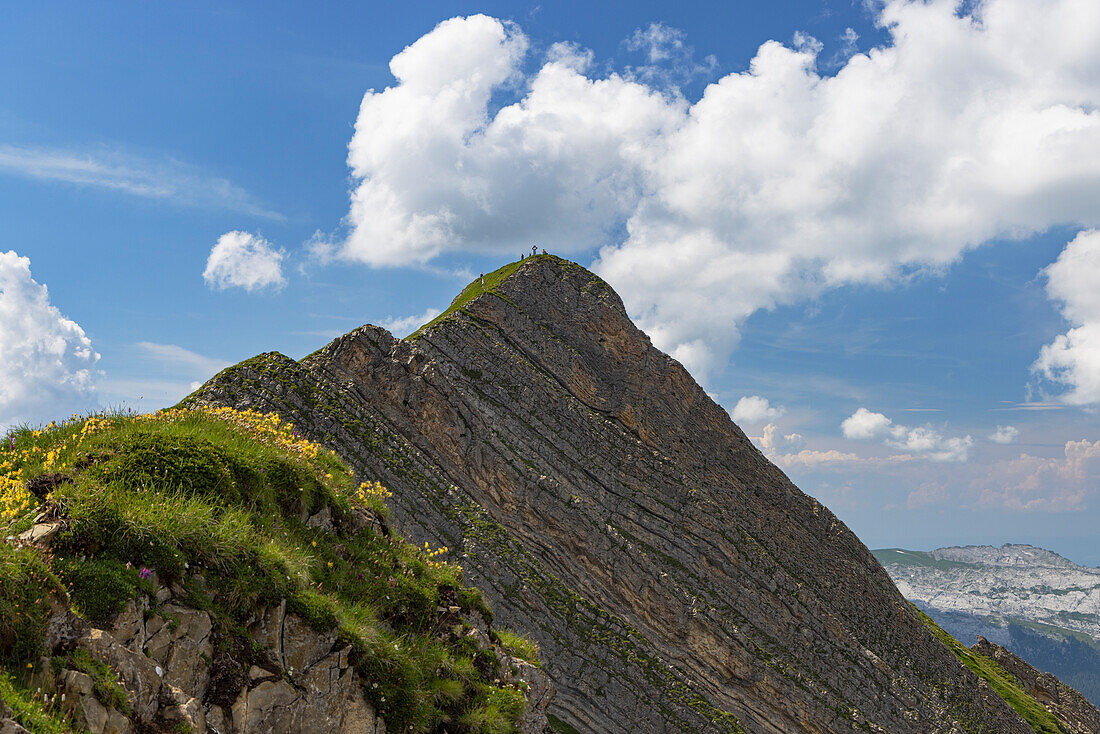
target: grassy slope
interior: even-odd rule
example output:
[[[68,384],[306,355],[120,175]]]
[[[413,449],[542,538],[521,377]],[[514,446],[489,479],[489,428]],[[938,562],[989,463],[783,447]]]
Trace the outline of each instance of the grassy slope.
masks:
[[[289,608],[319,630],[338,628],[341,638],[354,649],[354,663],[365,680],[379,685],[365,690],[393,730],[428,732],[445,722],[451,731],[510,732],[524,705],[521,691],[499,684],[500,662],[495,653],[447,631],[461,620],[439,616],[438,605],[458,605],[467,613],[489,614],[477,590],[463,586],[461,567],[444,561],[445,549],[416,548],[401,539],[362,528],[370,517],[384,518],[386,490],[376,483],[358,481],[334,454],[300,438],[276,417],[213,409],[167,411],[151,416],[115,416],[78,419],[40,431],[21,429],[6,437],[0,450],[0,535],[26,530],[41,509],[67,520],[50,553],[0,542],[0,694],[32,731],[63,731],[67,725],[26,695],[34,662],[45,652],[42,641],[51,597],[69,600],[75,611],[93,622],[104,623],[133,597],[155,592],[154,583],[180,582],[188,589],[188,604],[212,612],[220,655],[248,657],[245,621],[256,608],[286,597]],[[336,522],[334,532],[308,527],[303,520],[327,507]],[[505,634],[509,650],[533,657],[536,648],[515,635]],[[106,698],[118,694],[110,679],[97,680]],[[54,664],[83,670],[87,661],[66,658]]]
[[[560,259],[555,256],[548,255],[537,255],[507,264],[490,273],[484,274],[484,285],[481,277],[476,278],[460,292],[445,311],[421,327],[406,339],[412,339],[421,334],[424,330],[445,320],[455,313],[461,311],[468,302],[485,293],[491,293],[510,276],[518,270],[520,266],[533,259]]]
[[[936,638],[947,647],[972,671],[987,682],[1038,734],[1065,734],[1069,731],[1057,718],[1023,690],[1016,678],[1006,671],[993,660],[969,649],[941,628],[923,612],[919,612],[923,622]]]
[[[980,568],[980,565],[954,561],[937,559],[927,552],[891,548],[870,551],[883,566],[891,564],[906,566],[930,567],[940,570],[947,570],[955,568]]]

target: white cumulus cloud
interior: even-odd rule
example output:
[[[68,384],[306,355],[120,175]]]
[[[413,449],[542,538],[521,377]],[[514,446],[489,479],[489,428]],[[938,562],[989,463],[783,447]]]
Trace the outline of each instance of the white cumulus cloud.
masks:
[[[764,427],[763,435],[758,441],[768,455],[787,453],[801,450],[805,444],[804,437],[797,433],[783,434],[775,424],[769,423]]]
[[[732,419],[737,423],[754,424],[780,417],[786,412],[782,406],[772,406],[767,398],[753,395],[741,397],[730,414]]]
[[[282,270],[282,264],[285,254],[282,250],[275,250],[269,241],[257,235],[240,231],[230,231],[221,236],[209,254],[203,278],[210,287],[223,290],[232,287],[240,287],[250,292],[268,287],[281,288],[286,282]]]
[[[1063,457],[1048,458],[1022,454],[1016,459],[991,465],[971,482],[971,489],[976,495],[976,504],[983,506],[997,506],[1024,511],[1034,510],[1060,512],[1085,509],[1100,487],[1100,441],[1083,440],[1066,442]]]
[[[886,283],[915,269],[943,267],[971,248],[998,237],[1021,237],[1057,224],[1100,226],[1100,5],[1090,0],[988,0],[974,4],[888,0],[876,12],[891,42],[845,58],[832,76],[818,73],[818,44],[806,36],[789,46],[772,40],[761,45],[746,69],[710,83],[697,102],[635,74],[595,74],[591,53],[557,44],[528,72],[528,41],[518,26],[481,15],[445,21],[392,59],[393,87],[365,94],[347,157],[355,181],[347,237],[319,250],[330,256],[383,266],[423,263],[447,251],[516,252],[535,244],[563,254],[601,249],[593,267],[614,285],[653,341],[701,376],[725,362],[738,340],[738,327],[753,311],[803,299],[844,284]],[[631,42],[655,58],[684,47],[682,36],[653,27]]]
[[[1019,430],[1015,427],[1010,425],[1005,426],[998,425],[993,433],[987,437],[991,442],[999,444],[1010,444],[1016,441],[1019,435]]]
[[[1069,405],[1100,405],[1100,230],[1092,229],[1079,233],[1066,247],[1054,263],[1044,270],[1047,280],[1047,293],[1050,298],[1061,303],[1064,317],[1076,326],[1064,334],[1057,336],[1053,342],[1043,347],[1031,369],[1042,377],[1067,389],[1059,398]]]
[[[861,407],[841,424],[842,433],[847,439],[880,441],[890,447],[939,462],[963,462],[969,458],[969,450],[973,443],[972,437],[968,435],[964,437],[948,437],[929,426],[910,427],[895,423],[883,414],[873,412]]]
[[[51,305],[47,288],[33,279],[29,259],[9,250],[0,254],[0,430],[23,422],[36,423],[67,416],[96,405],[95,366],[99,357],[82,328]]]

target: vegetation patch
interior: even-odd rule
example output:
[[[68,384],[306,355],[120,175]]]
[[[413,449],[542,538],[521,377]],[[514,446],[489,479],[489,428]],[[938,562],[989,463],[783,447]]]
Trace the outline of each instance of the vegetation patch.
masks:
[[[11,716],[16,722],[34,734],[67,734],[75,730],[69,720],[60,713],[60,708],[54,700],[47,701],[21,683],[18,677],[0,669],[0,700],[12,710]]]
[[[185,589],[187,603],[212,613],[217,643],[212,673],[227,699],[235,695],[246,665],[256,653],[244,627],[256,610],[285,599],[288,609],[320,632],[336,628],[364,682],[364,691],[393,731],[512,732],[526,704],[520,686],[503,684],[497,654],[469,646],[469,625],[451,610],[491,617],[479,591],[464,585],[462,567],[447,561],[448,548],[416,547],[391,533],[374,531],[384,525],[390,491],[372,478],[357,478],[334,454],[307,440],[277,416],[220,408],[171,409],[152,415],[100,415],[9,433],[0,446],[0,535],[27,528],[41,512],[62,524],[48,549],[0,543],[0,670],[5,671],[5,700],[22,701],[18,682],[29,674],[21,667],[45,654],[45,629],[52,607],[67,598],[75,612],[96,625],[107,625],[134,597],[153,597],[161,585]],[[129,711],[125,693],[104,665],[75,652],[54,659],[54,666],[79,670],[93,677],[96,695],[106,705]],[[538,648],[516,635],[506,632],[509,652],[525,656]],[[48,723],[31,730],[52,731]],[[23,707],[25,718],[39,715]]]
[[[1068,734],[1068,730],[1057,718],[1023,690],[1016,678],[1006,671],[995,661],[968,648],[940,627],[928,616],[918,610],[921,620],[937,639],[951,650],[966,667],[983,679],[1039,734]]]
[[[539,665],[539,646],[535,643],[508,629],[495,630],[496,640],[504,651],[511,655]]]
[[[523,265],[532,260],[550,260],[568,267],[580,267],[575,264],[553,255],[545,254],[540,254],[509,263],[494,271],[478,277],[463,289],[444,312],[422,326],[415,332],[406,338],[406,340],[415,339],[425,330],[447,319],[464,308],[466,304],[481,295],[488,293],[494,293],[500,285]],[[608,287],[602,280],[594,279],[593,284]],[[480,378],[480,371],[476,377]]]

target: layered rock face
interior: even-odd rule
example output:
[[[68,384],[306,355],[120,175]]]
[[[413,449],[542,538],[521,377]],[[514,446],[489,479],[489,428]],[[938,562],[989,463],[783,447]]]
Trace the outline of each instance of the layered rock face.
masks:
[[[1018,681],[1023,689],[1038,702],[1069,725],[1075,734],[1092,734],[1100,732],[1100,712],[1080,693],[1049,673],[1043,673],[1005,648],[979,636],[978,641],[971,649],[995,661]]]
[[[867,549],[827,508],[801,492],[761,454],[677,362],[661,352],[631,323],[618,296],[594,274],[556,257],[530,258],[490,290],[462,300],[446,317],[403,342],[379,327],[363,326],[299,362],[270,352],[222,372],[187,401],[277,412],[341,455],[358,472],[393,489],[392,507],[403,533],[455,549],[471,583],[485,591],[501,625],[518,629],[540,642],[546,669],[559,691],[549,711],[554,726],[586,732],[835,732],[857,730],[920,734],[967,731],[1027,734],[1031,727],[932,636]]]

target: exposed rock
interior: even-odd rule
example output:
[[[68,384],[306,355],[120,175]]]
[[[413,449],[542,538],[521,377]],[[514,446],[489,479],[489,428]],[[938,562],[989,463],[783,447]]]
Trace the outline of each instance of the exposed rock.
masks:
[[[201,702],[176,686],[166,683],[162,689],[162,705],[159,717],[171,726],[178,728],[188,727],[192,732],[204,732],[206,728],[206,718]]]
[[[1008,650],[979,636],[978,641],[971,649],[994,660],[1004,669],[1018,680],[1022,688],[1053,714],[1067,723],[1075,734],[1100,734],[1100,712],[1084,696],[1049,673],[1043,673]]]
[[[579,266],[549,256],[528,259],[492,292],[477,296],[407,341],[374,326],[360,327],[298,363],[278,354],[264,354],[219,374],[188,399],[192,402],[276,412],[337,452],[363,477],[376,478],[395,492],[390,504],[404,535],[451,548],[472,583],[484,591],[500,623],[532,635],[543,650],[545,669],[559,690],[550,713],[584,732],[750,731],[759,732],[886,730],[900,734],[943,734],[960,731],[1030,734],[1030,727],[930,634],[867,549],[829,510],[794,487],[674,360],[655,349],[629,319],[619,298],[604,282]]]
[[[166,613],[172,616],[177,624],[173,632],[170,650],[165,660],[157,659],[164,667],[166,681],[187,691],[193,696],[201,700],[205,693],[210,677],[209,662],[212,658],[213,650],[210,638],[212,627],[208,612],[192,610],[175,604],[169,604],[164,608]]]
[[[29,734],[29,732],[23,727],[12,719],[8,718],[0,718],[0,734]]]
[[[27,544],[46,545],[59,533],[63,526],[62,521],[52,521],[50,522],[37,523],[17,537],[17,541]]]
[[[112,708],[108,710],[108,718],[104,730],[104,734],[131,734],[134,730],[130,720],[122,713],[116,709]]]
[[[118,675],[129,696],[130,703],[137,718],[143,721],[151,721],[158,710],[163,669],[138,650],[128,648],[120,644],[111,634],[104,630],[92,628],[77,643],[78,648],[85,649],[96,659],[105,661]]]
[[[132,718],[97,697],[93,677],[77,670],[63,670],[53,677],[44,671],[40,685],[63,694],[77,725],[93,734],[130,734],[134,731],[171,731],[182,729],[220,734],[333,732],[339,734],[385,734],[385,724],[364,694],[365,683],[351,664],[352,646],[335,644],[336,630],[318,632],[287,611],[285,602],[263,609],[250,629],[262,662],[241,670],[231,703],[224,708],[217,702],[227,689],[211,681],[211,671],[218,667],[213,655],[210,614],[174,602],[148,617],[147,601],[133,600],[116,617],[109,630],[83,626],[74,644],[115,671],[133,710]],[[542,734],[546,726],[546,709],[553,696],[553,686],[544,672],[524,661],[502,655],[503,683],[526,690],[529,703],[520,734]],[[6,708],[0,708],[0,734],[22,732]],[[473,630],[478,639],[490,644],[485,631]],[[50,664],[43,659],[36,668],[47,672]],[[60,606],[54,616],[72,614]]]
[[[528,704],[520,724],[520,731],[524,734],[539,734],[548,728],[547,708],[554,694],[554,688],[548,675],[538,667],[527,661],[510,656],[503,656],[502,661],[503,681],[507,684],[514,684],[524,689]]]
[[[307,527],[315,528],[330,532],[333,530],[333,523],[330,508],[326,505],[324,508],[308,519],[306,523]]]

